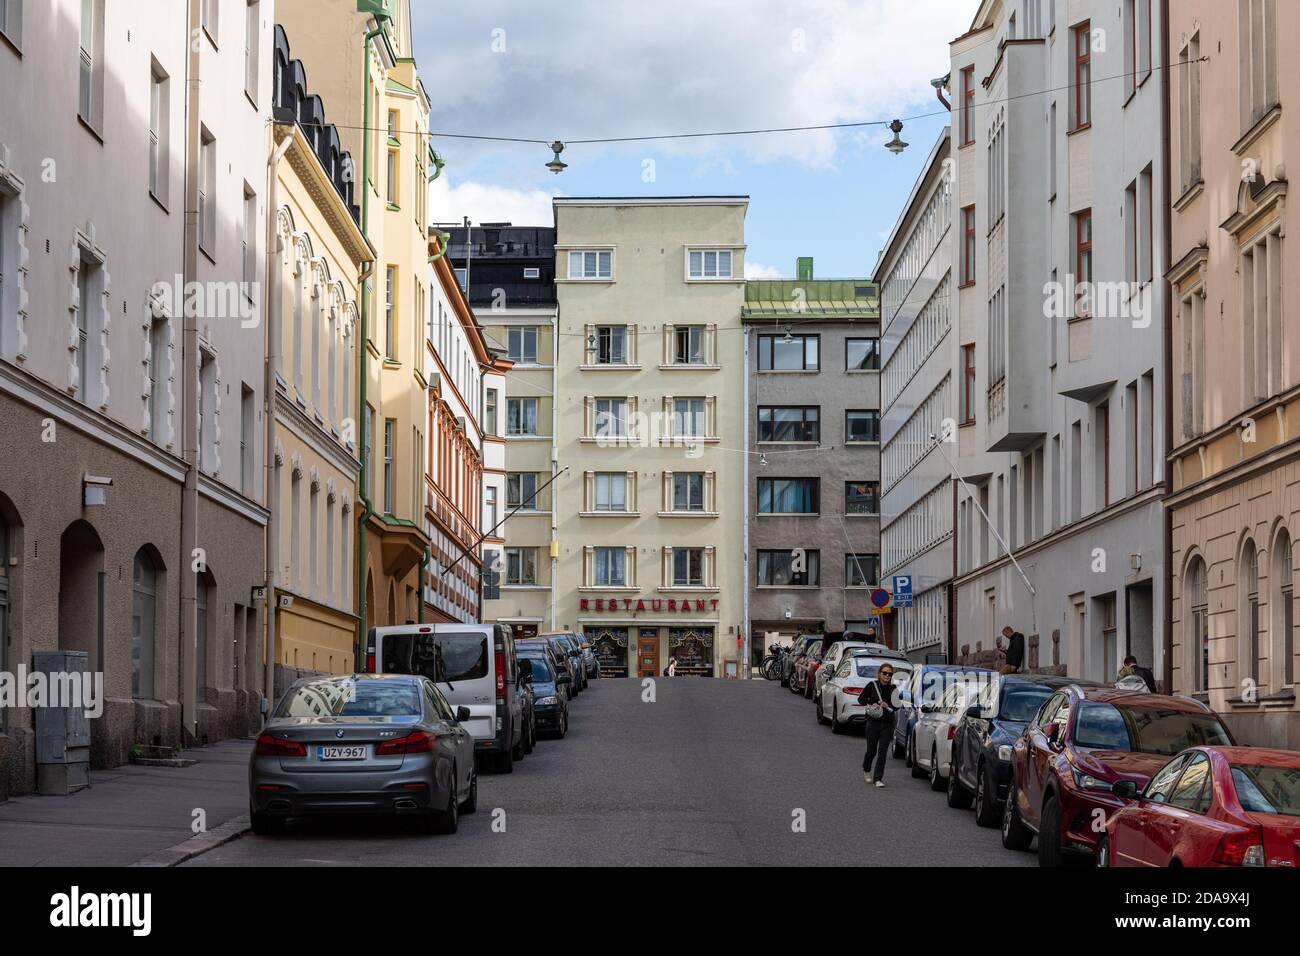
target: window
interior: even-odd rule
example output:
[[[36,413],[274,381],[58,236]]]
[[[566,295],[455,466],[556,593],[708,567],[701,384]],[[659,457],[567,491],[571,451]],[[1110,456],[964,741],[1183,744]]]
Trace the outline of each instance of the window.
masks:
[[[536,327],[518,327],[507,330],[507,354],[510,360],[516,364],[537,364],[537,357],[538,331]]]
[[[878,515],[880,510],[879,483],[866,481],[853,481],[845,483],[845,507],[844,514],[849,515]]]
[[[597,547],[593,549],[592,584],[598,586],[623,587],[626,582],[626,564],[627,550],[622,547]]]
[[[1099,509],[1111,505],[1110,462],[1110,415],[1109,402],[1103,402],[1097,407],[1095,420],[1094,449],[1097,471],[1097,497]]]
[[[254,493],[254,465],[256,452],[255,393],[248,385],[241,383],[241,422],[240,445],[240,477],[242,493],[251,497]]]
[[[705,550],[701,548],[672,548],[672,587],[704,587],[706,583],[705,576]]]
[[[1248,540],[1243,547],[1239,583],[1244,598],[1241,602],[1241,625],[1245,640],[1241,655],[1242,664],[1239,671],[1239,678],[1250,678],[1258,685],[1260,681],[1260,605],[1258,553],[1253,541]]]
[[[221,0],[200,0],[201,7],[200,11],[201,25],[215,44],[218,32],[218,19],[219,7]]]
[[[506,585],[529,586],[537,584],[537,548],[529,548],[507,547],[505,551],[506,561]]]
[[[376,470],[374,454],[375,444],[375,409],[367,403],[365,414],[364,433],[364,461],[366,465],[366,494],[373,502]]]
[[[1202,180],[1201,92],[1200,73],[1201,46],[1199,33],[1196,33],[1181,50],[1177,81],[1179,90],[1179,163],[1182,191],[1185,193]]]
[[[257,100],[259,83],[260,33],[260,0],[249,0],[246,9],[245,50],[245,92],[255,104]]]
[[[1076,303],[1075,314],[1076,318],[1086,318],[1092,314],[1093,284],[1092,219],[1092,209],[1086,209],[1074,214],[1074,260],[1076,291]]]
[[[538,434],[538,400],[534,398],[507,398],[507,436],[534,436]]]
[[[1252,405],[1282,390],[1282,357],[1284,350],[1281,304],[1282,264],[1281,235],[1275,226],[1264,234],[1242,246],[1240,266],[1243,330],[1243,399],[1246,405]]]
[[[1179,313],[1182,338],[1181,357],[1181,400],[1183,436],[1188,439],[1198,436],[1202,431],[1205,387],[1204,320],[1204,296],[1202,290],[1197,290],[1182,298]]]
[[[623,473],[596,473],[593,480],[594,511],[624,512],[627,510],[627,475]]]
[[[870,553],[845,554],[845,587],[854,588],[874,587],[879,579],[879,555]]]
[[[688,278],[695,279],[731,278],[732,270],[732,250],[703,250],[693,249],[688,251]]]
[[[705,364],[705,336],[706,328],[702,326],[680,326],[673,329],[674,352],[673,364]]]
[[[1208,597],[1205,564],[1198,556],[1189,568],[1184,588],[1183,598],[1188,609],[1184,615],[1190,649],[1189,662],[1193,674],[1192,689],[1201,692],[1207,692],[1209,688],[1210,660],[1210,643],[1208,621]]]
[[[498,397],[499,393],[497,389],[487,389],[484,408],[484,429],[487,434],[493,436],[498,435]]]
[[[1074,52],[1074,67],[1072,87],[1074,119],[1073,129],[1078,130],[1091,125],[1091,55],[1092,43],[1090,21],[1085,21],[1072,29]]]
[[[211,257],[215,254],[217,202],[215,189],[216,179],[216,147],[215,138],[204,128],[200,129],[200,144],[198,214],[198,235],[200,247]]]
[[[198,398],[199,464],[201,470],[211,472],[216,468],[216,429],[217,399],[216,362],[215,355],[206,349],[201,349]]]
[[[677,512],[702,512],[705,508],[705,475],[701,473],[679,473],[672,474],[672,511]]]
[[[759,335],[758,340],[758,371],[819,371],[819,335],[793,335],[787,332],[784,336],[772,335]]]
[[[399,138],[399,114],[397,110],[389,110],[387,113],[387,136],[389,141],[395,143],[400,142]]]
[[[757,555],[756,576],[756,585],[760,587],[820,587],[820,554],[819,550],[791,549],[778,550],[759,550]]]
[[[243,295],[251,302],[255,302],[254,287],[257,276],[257,196],[246,183],[244,187],[242,217],[240,226],[241,234],[241,261],[242,267]]]
[[[78,112],[82,121],[96,133],[100,132],[103,104],[103,36],[105,11],[104,0],[81,0],[79,56]]]
[[[607,438],[626,437],[628,433],[627,428],[628,420],[626,399],[618,398],[596,399],[595,404],[594,436],[601,438]]]
[[[525,267],[523,270],[523,279],[540,279],[540,268],[536,267]]]
[[[394,208],[398,207],[400,197],[399,188],[400,150],[391,147],[387,152],[387,159],[386,180],[387,188],[386,199],[389,206]]]
[[[1203,814],[1209,809],[1212,799],[1213,788],[1209,760],[1204,753],[1196,753],[1191,759],[1168,798],[1168,804],[1193,813]]]
[[[517,508],[524,510],[537,510],[536,494],[537,490],[537,475],[533,473],[508,473],[507,478],[507,507],[512,509]]]
[[[878,410],[848,410],[846,414],[845,441],[849,443],[880,442],[880,414]]]
[[[207,656],[208,612],[210,592],[210,583],[206,574],[200,572],[196,577],[196,603],[197,619],[194,650],[196,669],[196,683],[199,699],[206,697],[204,690],[208,685],[207,674]]]
[[[819,478],[759,478],[757,484],[758,514],[796,514],[813,515],[819,513]]]
[[[961,266],[961,281],[963,289],[976,283],[976,207],[972,205],[962,208],[962,220],[963,240]]]
[[[975,344],[962,345],[962,363],[963,367],[962,390],[962,424],[971,424],[975,423],[976,407],[976,369]]]
[[[21,45],[22,30],[23,0],[0,0],[0,33],[7,37],[16,47]],[[4,631],[0,631],[1,636]]]
[[[1272,622],[1273,637],[1270,657],[1279,663],[1269,666],[1273,673],[1271,680],[1273,693],[1281,693],[1284,689],[1295,685],[1294,604],[1292,542],[1287,531],[1282,528],[1274,541],[1272,571],[1275,581],[1272,586],[1273,603]]]
[[[706,406],[706,400],[702,398],[675,398],[673,402],[672,436],[677,437],[706,437],[708,433]]]
[[[1151,7],[1153,0],[1124,0],[1123,15],[1123,28],[1126,42],[1125,53],[1125,95],[1131,95],[1151,72]]]
[[[169,330],[169,324],[166,318],[152,320],[149,333],[149,384],[150,438],[155,443],[161,445],[166,437],[165,420],[167,413],[167,342]]]
[[[1277,73],[1276,20],[1276,0],[1238,0],[1239,12],[1239,86],[1242,133],[1247,132],[1268,115],[1279,102]]]
[[[595,363],[605,365],[624,365],[627,361],[627,329],[623,326],[601,326],[595,330]]]
[[[880,367],[879,338],[848,338],[846,342],[846,371],[879,371]]]
[[[788,407],[760,406],[758,410],[758,442],[800,442],[815,443],[820,441],[820,411],[818,406]]]
[[[960,116],[961,146],[971,145],[975,142],[974,118],[975,84],[974,65],[962,69],[960,73]]]
[[[319,573],[320,565],[319,529],[320,517],[319,501],[320,497],[320,486],[318,482],[312,482],[309,486],[308,521],[309,533],[308,554],[310,595],[318,596],[320,583]]]
[[[155,61],[151,67],[150,84],[149,161],[149,191],[164,207],[168,199],[170,94],[169,78]]]
[[[567,259],[569,263],[568,274],[568,279],[606,280],[612,278],[612,250],[571,250]]]
[[[146,550],[142,549],[135,554],[132,587],[132,697],[142,699],[151,699],[154,695],[156,609],[158,585],[156,564]]]
[[[499,520],[498,503],[498,489],[487,485],[484,489],[484,526],[481,532],[488,534],[495,530]]]
[[[398,361],[397,319],[397,286],[396,267],[390,265],[385,268],[385,357],[387,361],[394,362]]]
[[[383,507],[385,515],[391,515],[395,514],[396,492],[395,446],[396,432],[396,419],[385,419],[384,425],[383,464]]]

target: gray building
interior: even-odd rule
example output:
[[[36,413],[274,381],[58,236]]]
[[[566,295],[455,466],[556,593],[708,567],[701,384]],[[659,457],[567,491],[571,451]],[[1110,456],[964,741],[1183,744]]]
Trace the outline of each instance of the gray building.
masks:
[[[766,647],[775,641],[787,643],[800,633],[873,627],[868,593],[879,581],[880,443],[880,372],[878,287],[869,279],[814,279],[812,258],[800,258],[794,280],[754,280],[747,283],[742,319],[745,327],[747,419],[744,440],[747,486],[748,629],[752,664],[758,662]]]

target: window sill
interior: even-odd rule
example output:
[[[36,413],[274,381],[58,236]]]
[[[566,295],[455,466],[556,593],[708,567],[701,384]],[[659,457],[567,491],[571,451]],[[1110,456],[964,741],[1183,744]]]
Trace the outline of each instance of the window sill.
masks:
[[[515,362],[512,371],[529,370],[551,370],[553,366],[541,364],[534,362]]]
[[[1180,213],[1184,211],[1204,192],[1205,184],[1203,179],[1198,178],[1195,182],[1191,183],[1183,192],[1181,196],[1172,204],[1172,208],[1176,211]]]
[[[214,267],[217,263],[214,255],[200,242],[199,249],[203,255]]]
[[[771,513],[757,512],[754,517],[761,519],[768,518],[817,518],[821,517],[821,512],[811,513]]]
[[[757,374],[766,375],[815,375],[820,373],[820,367],[813,369],[759,369]]]
[[[728,276],[710,277],[695,277],[687,276],[685,279],[686,284],[705,284],[732,283],[746,281],[741,277]]]
[[[810,440],[792,440],[788,441],[774,440],[760,440],[755,443],[760,446],[771,447],[800,447],[804,446],[813,447],[820,445],[820,439]]]
[[[636,511],[583,510],[579,512],[579,516],[585,518],[632,518],[639,517],[640,513]]]
[[[1084,132],[1091,130],[1092,126],[1091,121],[1089,123],[1077,126],[1067,131],[1066,136],[1071,137]]]
[[[1282,113],[1282,105],[1276,105],[1248,130],[1244,134],[1232,147],[1232,151],[1239,156],[1255,144],[1261,136],[1280,120]]]
[[[22,59],[23,55],[18,39],[10,36],[6,31],[0,29],[0,40],[4,41],[4,45],[9,47],[13,53]]]
[[[401,369],[401,362],[396,359],[385,357],[383,360],[383,367],[386,369]]]
[[[391,212],[400,212],[400,206],[397,205],[390,201],[386,203],[386,209]]]
[[[583,436],[579,439],[580,443],[606,445],[614,447],[628,447],[640,445],[641,443],[640,439],[634,436],[596,436],[588,435]]]
[[[865,518],[880,518],[880,512],[845,512],[843,516],[850,519]]]
[[[79,123],[101,146],[104,145],[104,139],[101,133],[84,117],[78,112],[77,118]]]
[[[547,435],[529,434],[510,434],[505,437],[507,441],[533,441],[550,440],[551,436]]]
[[[664,593],[720,593],[721,588],[699,585],[665,585],[658,590]]]
[[[785,591],[791,590],[804,591],[816,591],[821,589],[821,585],[766,585],[759,584],[755,585],[755,590],[762,590]]]
[[[561,278],[557,277],[554,281],[558,283],[591,284],[613,284],[616,280],[612,277],[598,278],[589,278],[571,277]]]
[[[689,447],[696,444],[713,444],[720,443],[721,439],[719,436],[672,436],[668,437],[660,437],[658,444],[662,447]]]
[[[959,290],[974,288],[977,284],[975,280],[972,280],[961,283],[958,287]]]
[[[245,98],[254,111],[260,112],[258,105],[255,98],[255,94],[246,89],[245,88],[244,93]]]
[[[583,371],[634,371],[641,370],[642,366],[637,364],[596,363],[592,364],[582,364],[578,368]]]
[[[850,446],[859,447],[874,447],[878,448],[881,445],[879,440],[847,440],[843,443],[846,447]]]
[[[640,593],[641,589],[639,586],[617,585],[589,585],[581,585],[577,590],[581,593]]]
[[[844,373],[851,375],[880,375],[880,369],[846,369]]]
[[[527,584],[503,584],[499,586],[501,590],[522,591],[550,591],[549,585]]]
[[[524,517],[539,517],[537,516],[549,517],[552,513],[549,509],[545,510],[539,509],[521,509],[513,514],[513,517],[519,518]],[[513,506],[507,502],[507,508],[513,510]]]
[[[670,370],[694,370],[701,371],[719,370],[722,366],[715,364],[693,363],[672,363],[670,364],[659,364],[658,368],[665,371]]]
[[[720,516],[720,513],[716,511],[658,511],[657,516],[661,518],[716,518]]]
[[[165,214],[170,215],[170,210],[164,201],[151,189],[148,194],[153,201]]]

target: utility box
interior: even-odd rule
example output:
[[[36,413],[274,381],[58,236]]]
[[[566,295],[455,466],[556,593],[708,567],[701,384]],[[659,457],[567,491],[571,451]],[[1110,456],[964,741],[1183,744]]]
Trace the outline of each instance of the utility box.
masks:
[[[83,675],[89,674],[88,653],[84,651],[49,651],[33,653],[33,673],[43,674],[49,699],[35,709],[37,792],[44,795],[65,795],[73,793],[89,785],[90,728],[85,706],[87,702],[78,693],[72,701],[61,695],[57,701],[53,700],[56,691],[71,687],[75,679],[78,690],[85,687]],[[54,701],[65,706],[47,706]]]

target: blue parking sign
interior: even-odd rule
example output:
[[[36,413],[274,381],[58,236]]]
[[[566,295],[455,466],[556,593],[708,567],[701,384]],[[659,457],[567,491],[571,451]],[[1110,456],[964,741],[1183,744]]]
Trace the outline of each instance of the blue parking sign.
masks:
[[[912,577],[908,575],[895,575],[892,579],[893,602],[895,606],[911,606],[913,594],[912,585]]]

